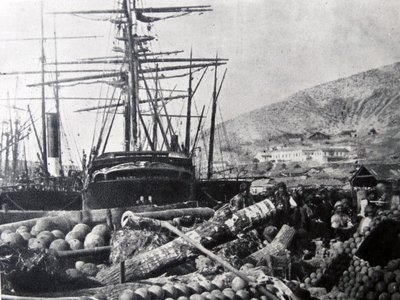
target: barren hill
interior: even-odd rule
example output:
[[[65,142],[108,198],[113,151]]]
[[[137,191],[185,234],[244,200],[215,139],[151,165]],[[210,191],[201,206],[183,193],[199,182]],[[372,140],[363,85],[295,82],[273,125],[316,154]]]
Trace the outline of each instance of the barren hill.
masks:
[[[382,133],[398,128],[400,124],[400,62],[390,65],[357,74],[300,91],[280,102],[272,104],[239,116],[224,123],[230,139],[240,143],[253,142],[257,140],[266,140],[275,138],[287,133],[295,133],[307,135],[317,130],[329,134],[336,134],[343,130],[355,129],[360,137],[367,134],[371,127]]]

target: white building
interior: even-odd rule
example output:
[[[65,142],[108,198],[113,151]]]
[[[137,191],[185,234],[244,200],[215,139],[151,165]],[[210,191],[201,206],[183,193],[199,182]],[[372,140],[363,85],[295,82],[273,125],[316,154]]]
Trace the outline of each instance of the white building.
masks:
[[[349,151],[345,148],[317,148],[313,149],[306,148],[302,149],[286,149],[271,151],[270,153],[271,157],[270,160],[274,162],[289,162],[287,161],[296,162],[309,161],[326,162],[347,159],[349,155]]]

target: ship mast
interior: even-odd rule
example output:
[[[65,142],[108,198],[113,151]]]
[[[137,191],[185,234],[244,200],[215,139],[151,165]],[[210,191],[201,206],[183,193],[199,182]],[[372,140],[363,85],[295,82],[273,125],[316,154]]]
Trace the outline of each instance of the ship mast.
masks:
[[[210,132],[209,153],[208,162],[207,179],[211,179],[213,171],[213,163],[214,145],[215,127],[215,123],[217,104],[217,62],[218,60],[216,58],[216,62],[214,72],[214,76],[213,97],[212,107],[211,124]]]
[[[61,125],[60,127],[61,121],[60,108],[59,89],[58,78],[59,74],[58,72],[57,43],[56,28],[55,15],[54,17],[54,21],[53,25],[54,29],[54,39],[55,71],[55,78],[57,82],[55,83],[54,88],[54,93],[56,112],[56,117],[58,121],[58,132],[57,147],[58,151],[57,155],[59,163],[60,173],[61,176],[65,175],[64,174],[62,165],[62,161],[61,140]]]
[[[47,63],[56,65],[56,80],[44,81],[45,68],[42,68],[42,82],[27,85],[29,87],[42,86],[43,95],[44,99],[44,86],[49,85],[89,81],[96,79],[117,78],[116,84],[121,87],[126,95],[124,103],[110,104],[108,106],[124,106],[124,151],[141,150],[143,145],[140,141],[140,131],[141,129],[151,150],[161,149],[165,146],[168,151],[172,149],[172,144],[175,150],[180,151],[181,149],[177,139],[177,135],[172,126],[171,117],[186,117],[186,127],[184,148],[187,155],[190,155],[191,141],[190,135],[191,123],[191,108],[194,95],[208,67],[226,64],[227,59],[203,58],[193,58],[191,53],[189,58],[181,57],[165,57],[164,55],[178,54],[183,51],[154,52],[142,46],[155,38],[148,35],[138,35],[137,28],[138,22],[151,23],[158,21],[181,16],[191,13],[201,13],[212,10],[209,5],[194,6],[152,7],[139,8],[135,0],[122,0],[122,9],[66,12],[57,12],[53,14],[117,14],[121,19],[112,19],[122,30],[122,36],[116,39],[124,42],[124,50],[118,47],[114,47],[116,52],[124,53],[125,55],[94,57],[72,61],[60,62],[56,61]],[[94,75],[59,79],[57,75],[70,70],[58,70],[57,66],[77,64],[83,65],[88,64],[122,64],[124,69],[112,70],[106,70],[109,72]],[[189,75],[189,87],[185,95],[163,97],[162,93],[163,89],[159,85],[160,80],[165,80],[178,77],[185,77]],[[169,115],[166,108],[167,100],[188,97],[187,112],[185,116],[177,115]],[[192,89],[193,74],[202,70],[205,70],[196,87]],[[140,112],[139,105],[146,102],[150,104],[151,115]],[[149,132],[144,119],[148,116],[152,117],[154,123],[153,132]],[[141,102],[139,98],[139,88],[146,89],[146,94]],[[155,80],[155,93],[150,93],[153,87],[148,85],[147,80],[151,81]],[[168,75],[169,72],[175,72],[189,70],[188,74],[178,74]],[[144,15],[144,13],[164,15],[166,17],[157,17]],[[161,117],[166,117],[167,128],[162,122]],[[56,91],[55,92],[55,99],[61,99]],[[120,80],[126,83],[123,87],[119,84]],[[161,132],[162,140],[158,136],[158,132]],[[139,87],[139,81],[145,86]],[[93,109],[89,108],[81,111],[88,111]],[[160,110],[164,110],[164,114],[160,114]],[[116,83],[110,81],[111,86]],[[160,107],[157,102],[161,102]],[[10,73],[1,75],[10,75]],[[175,65],[167,65],[171,63]]]
[[[13,135],[14,140],[12,162],[12,174],[14,181],[17,177],[18,166],[18,162],[19,142],[20,138],[19,123],[18,118],[15,118],[14,123],[15,121],[14,133],[14,137]]]
[[[41,69],[42,73],[41,77],[42,83],[41,90],[42,104],[41,102],[42,124],[42,146],[43,144],[42,153],[43,169],[44,169],[46,176],[48,172],[47,163],[47,145],[46,126],[46,122],[45,115],[46,111],[45,96],[45,84],[44,86],[45,78],[45,64],[44,41],[44,28],[43,5],[43,1],[41,1]]]
[[[193,78],[192,73],[192,67],[191,69],[192,63],[192,49],[190,52],[190,61],[189,76],[188,95],[187,109],[186,128],[186,133],[185,144],[186,152],[189,156],[190,148],[190,139],[191,119],[191,115],[192,95],[192,82]]]
[[[124,31],[126,48],[126,52],[129,64],[128,83],[128,100],[126,101],[125,112],[125,151],[130,151],[132,146],[133,150],[135,150],[137,146],[138,130],[138,126],[137,121],[139,96],[138,79],[138,47],[136,38],[137,34],[137,27],[136,16],[133,24],[132,11],[136,13],[136,0],[123,0],[123,9],[127,22]]]

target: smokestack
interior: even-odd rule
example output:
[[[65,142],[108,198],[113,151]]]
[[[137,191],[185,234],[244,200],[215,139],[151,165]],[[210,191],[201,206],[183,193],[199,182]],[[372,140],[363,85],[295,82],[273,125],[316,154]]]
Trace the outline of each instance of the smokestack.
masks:
[[[49,113],[47,114],[48,148],[48,171],[51,176],[61,176],[61,168],[59,159],[59,155],[60,151],[59,146],[60,145],[59,140],[60,125],[58,117],[56,113]]]

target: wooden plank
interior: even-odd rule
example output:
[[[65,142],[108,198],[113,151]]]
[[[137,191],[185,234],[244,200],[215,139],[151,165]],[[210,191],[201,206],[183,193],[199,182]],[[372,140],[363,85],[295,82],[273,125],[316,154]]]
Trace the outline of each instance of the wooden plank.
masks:
[[[222,210],[218,211],[212,219],[201,224],[191,231],[186,234],[192,239],[206,248],[210,248],[234,239],[239,233],[248,231],[261,224],[267,221],[274,215],[276,211],[275,207],[269,199],[243,209],[233,214],[226,207]],[[147,278],[153,275],[161,272],[170,266],[198,255],[198,251],[180,237],[162,246],[125,260],[126,272],[126,280],[129,281]],[[119,265],[115,265],[101,270],[96,277],[98,281],[104,284],[115,284],[119,282]]]

